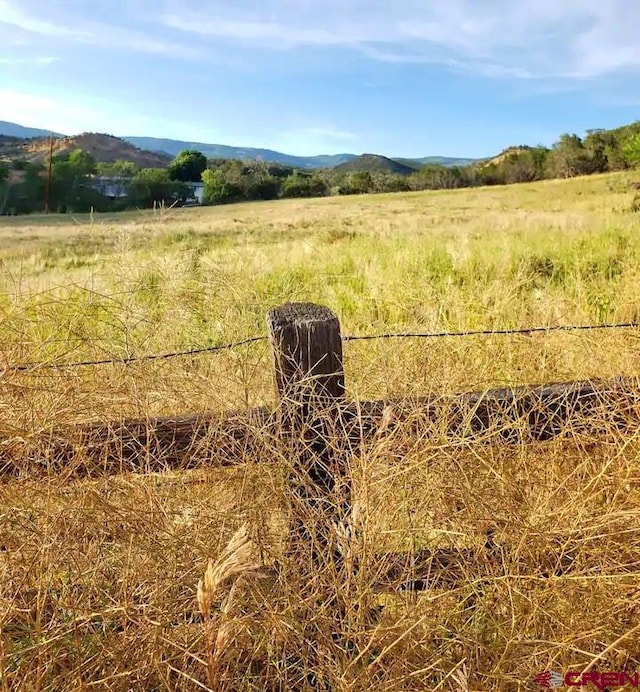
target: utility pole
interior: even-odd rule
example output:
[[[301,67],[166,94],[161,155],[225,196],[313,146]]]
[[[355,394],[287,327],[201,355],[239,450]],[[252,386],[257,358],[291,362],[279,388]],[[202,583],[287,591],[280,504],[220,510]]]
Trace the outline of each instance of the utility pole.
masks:
[[[53,142],[53,135],[51,132],[50,136],[49,147],[48,170],[46,185],[45,190],[45,214],[49,214],[50,210],[51,185],[52,171]]]

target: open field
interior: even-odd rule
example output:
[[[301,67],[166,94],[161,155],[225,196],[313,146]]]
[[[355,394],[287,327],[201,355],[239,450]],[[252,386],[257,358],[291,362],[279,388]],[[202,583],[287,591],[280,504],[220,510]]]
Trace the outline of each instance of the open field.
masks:
[[[336,690],[528,690],[534,675],[544,670],[640,670],[640,476],[638,435],[613,433],[601,441],[586,436],[523,447],[449,446],[413,437],[400,426],[352,461],[362,529],[355,550],[364,566],[357,584],[333,583],[356,607],[336,624],[349,644],[331,639],[332,613],[301,600],[294,570],[276,595],[260,596],[248,571],[212,626],[219,635],[218,658],[212,663],[196,601],[196,585],[211,557],[217,557],[237,529],[245,522],[262,561],[280,557],[287,500],[281,471],[287,462],[275,446],[266,450],[265,465],[80,481],[32,473],[0,484],[0,690],[167,689],[305,689],[304,676],[311,666]],[[275,402],[269,350],[264,342],[214,354],[62,370],[11,371],[8,365],[116,358],[206,347],[264,334],[266,309],[288,301],[314,301],[330,306],[340,317],[344,334],[510,328],[639,320],[640,299],[640,219],[629,173],[497,188],[281,202],[77,218],[47,217],[0,219],[0,457],[25,453],[32,441],[57,424],[242,408]],[[370,399],[640,373],[637,329],[607,331],[345,343],[345,366],[349,399]],[[476,551],[456,589],[390,597],[374,593],[373,552],[442,544]],[[568,555],[574,569],[558,576],[541,577]],[[489,528],[498,547],[489,555],[482,551]],[[229,588],[228,581],[215,593],[215,613]],[[317,651],[308,651],[306,626],[312,627]],[[383,613],[370,614],[386,598]]]

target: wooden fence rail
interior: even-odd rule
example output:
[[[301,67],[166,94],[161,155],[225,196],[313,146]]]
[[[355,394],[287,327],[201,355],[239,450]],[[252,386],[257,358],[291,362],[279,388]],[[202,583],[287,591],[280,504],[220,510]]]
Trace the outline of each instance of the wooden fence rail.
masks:
[[[289,479],[295,506],[290,530],[294,549],[308,551],[303,560],[313,564],[338,557],[331,539],[333,527],[348,518],[351,498],[348,455],[392,432],[395,426],[422,438],[467,444],[471,441],[514,444],[545,441],[561,435],[600,435],[636,427],[640,418],[640,381],[633,377],[510,388],[407,400],[346,402],[339,319],[327,308],[309,303],[291,303],[268,311],[267,326],[274,359],[274,378],[280,401],[275,411],[259,408],[242,412],[213,413],[58,427],[31,445],[3,445],[0,460],[0,475],[14,476],[39,470],[75,478],[95,474],[190,469],[206,465],[227,466],[275,458],[269,451],[287,444],[288,458],[294,461]],[[434,584],[455,581],[454,562],[466,559],[450,550],[426,551],[411,559],[415,568],[430,575],[412,579],[412,588],[426,588]],[[382,583],[405,585],[403,556],[392,558]],[[568,568],[566,560],[559,560],[560,570]],[[317,517],[311,527],[309,517]]]
[[[503,388],[477,392],[407,399],[347,402],[340,407],[343,435],[353,450],[374,440],[388,421],[425,439],[431,438],[458,443],[485,441],[489,443],[516,444],[547,441],[555,437],[580,434],[595,436],[629,429],[640,422],[640,378],[621,377],[604,380],[583,381],[526,387]],[[282,420],[277,411],[259,407],[247,411],[209,412],[188,415],[61,426],[14,448],[9,444],[0,458],[0,477],[39,470],[76,476],[185,470],[209,466],[229,467],[261,459],[255,452],[281,436]],[[24,457],[23,448],[30,450]]]

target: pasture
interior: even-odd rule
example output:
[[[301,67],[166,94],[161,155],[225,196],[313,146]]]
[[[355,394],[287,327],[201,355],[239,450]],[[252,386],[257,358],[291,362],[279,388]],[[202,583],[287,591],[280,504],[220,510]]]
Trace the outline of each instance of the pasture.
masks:
[[[24,474],[0,481],[0,690],[140,689],[527,690],[542,670],[640,670],[640,638],[640,439],[633,431],[600,437],[583,435],[523,446],[444,444],[396,427],[351,461],[360,519],[355,551],[362,567],[354,583],[331,584],[354,608],[339,618],[287,567],[289,578],[267,589],[251,567],[281,559],[288,501],[283,470],[288,460],[274,447],[237,468],[76,478],[47,472],[42,443],[60,425],[275,405],[269,345],[260,342],[209,354],[71,368],[13,370],[15,364],[62,364],[205,348],[264,334],[267,309],[291,301],[315,301],[337,312],[345,335],[502,329],[639,320],[640,303],[640,216],[627,173],[505,187],[273,202],[104,216],[0,218],[0,459],[25,460]],[[357,341],[344,343],[348,399],[360,400],[472,391],[494,387],[640,374],[637,328],[603,331]],[[378,594],[373,587],[376,552],[450,546],[471,555],[454,587],[415,593]],[[203,620],[196,589],[211,557],[216,561],[242,525],[248,538],[236,541],[229,579],[209,580],[208,619]],[[495,542],[489,559],[484,549],[488,530]],[[555,569],[569,557],[571,570]]]

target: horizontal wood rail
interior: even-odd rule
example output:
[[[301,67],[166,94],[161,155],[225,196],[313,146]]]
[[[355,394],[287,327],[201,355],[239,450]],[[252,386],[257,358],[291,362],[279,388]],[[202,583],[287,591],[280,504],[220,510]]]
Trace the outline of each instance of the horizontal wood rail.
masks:
[[[395,427],[401,427],[404,432],[456,442],[486,441],[492,443],[515,444],[545,441],[561,435],[596,435],[628,429],[640,422],[640,378],[620,378],[495,389],[452,395],[423,397],[418,399],[348,402],[337,410],[342,422],[336,429],[343,431],[352,450]],[[279,414],[263,407],[246,411],[210,412],[189,415],[61,426],[33,441],[28,457],[6,454],[0,461],[0,473],[12,475],[39,469],[76,475],[134,472],[138,473],[217,466],[224,467],[270,459],[274,456],[258,454],[280,439],[282,432]]]

